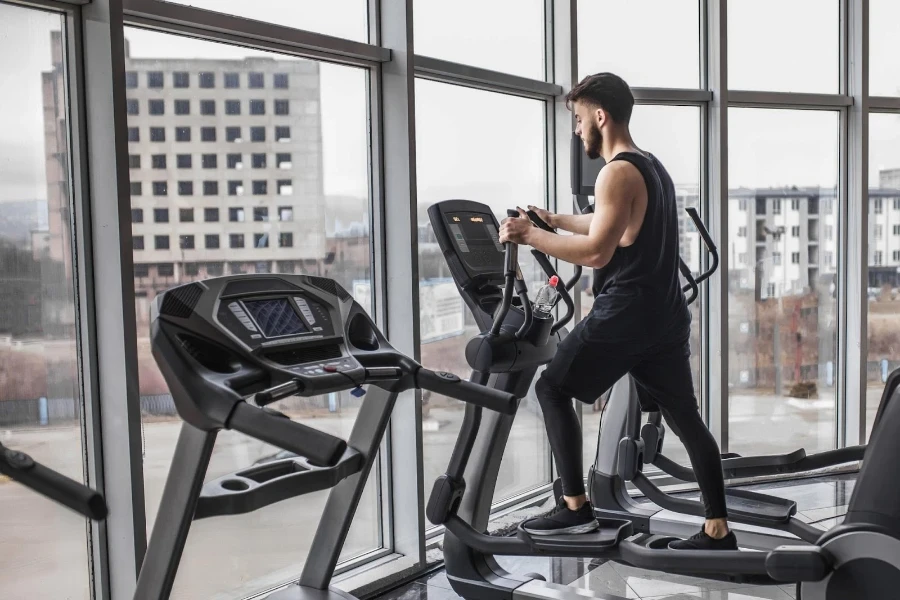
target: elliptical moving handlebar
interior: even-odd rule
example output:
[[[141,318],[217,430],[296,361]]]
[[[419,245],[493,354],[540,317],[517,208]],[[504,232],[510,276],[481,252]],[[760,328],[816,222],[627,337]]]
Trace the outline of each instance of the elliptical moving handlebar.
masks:
[[[717,270],[719,263],[719,256],[717,248],[709,232],[703,223],[697,210],[695,207],[689,207],[685,209],[697,229],[707,248],[707,250],[712,256],[712,262],[708,270],[695,279],[697,286],[707,279]]]

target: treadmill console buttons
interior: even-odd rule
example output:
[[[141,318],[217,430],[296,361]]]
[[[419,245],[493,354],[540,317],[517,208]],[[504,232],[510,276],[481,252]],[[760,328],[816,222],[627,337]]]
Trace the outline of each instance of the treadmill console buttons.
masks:
[[[296,373],[308,376],[313,376],[337,373],[351,370],[359,366],[354,359],[345,358],[339,360],[321,363],[305,365],[294,367],[290,370]]]
[[[316,321],[306,299],[301,297],[294,297],[294,299],[304,317],[306,318],[309,325],[314,325]]]
[[[256,327],[238,302],[231,302],[228,306],[231,311],[234,315],[249,331],[254,332],[258,331]]]

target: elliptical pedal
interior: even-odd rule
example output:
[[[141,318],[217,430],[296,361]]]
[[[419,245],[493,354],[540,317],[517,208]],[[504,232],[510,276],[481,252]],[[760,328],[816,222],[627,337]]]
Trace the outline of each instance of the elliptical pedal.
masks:
[[[537,536],[530,534],[520,525],[517,531],[517,537],[528,544],[535,552],[551,552],[558,556],[560,551],[575,556],[590,556],[594,553],[603,553],[616,546],[623,540],[633,535],[633,526],[631,521],[615,519],[598,519],[600,527],[593,532],[587,533],[563,535]]]

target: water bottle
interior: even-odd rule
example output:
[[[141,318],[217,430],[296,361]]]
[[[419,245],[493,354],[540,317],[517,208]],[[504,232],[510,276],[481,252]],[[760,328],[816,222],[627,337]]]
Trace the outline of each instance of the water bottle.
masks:
[[[548,283],[542,286],[537,293],[534,303],[534,312],[539,312],[548,315],[552,309],[558,296],[557,286],[559,282],[559,278],[554,275],[549,279]]]

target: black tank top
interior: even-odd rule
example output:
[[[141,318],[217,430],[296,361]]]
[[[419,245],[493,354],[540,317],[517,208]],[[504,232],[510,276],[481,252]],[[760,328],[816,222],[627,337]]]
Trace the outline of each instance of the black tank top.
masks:
[[[645,155],[635,152],[625,152],[617,155],[612,160],[624,160],[635,166],[643,176],[647,190],[647,206],[644,218],[635,242],[627,247],[617,247],[610,262],[603,268],[594,270],[593,292],[596,297],[604,295],[640,296],[642,308],[658,311],[670,319],[676,315],[686,315],[686,300],[679,279],[679,236],[677,206],[674,185],[663,165],[651,154]]]

